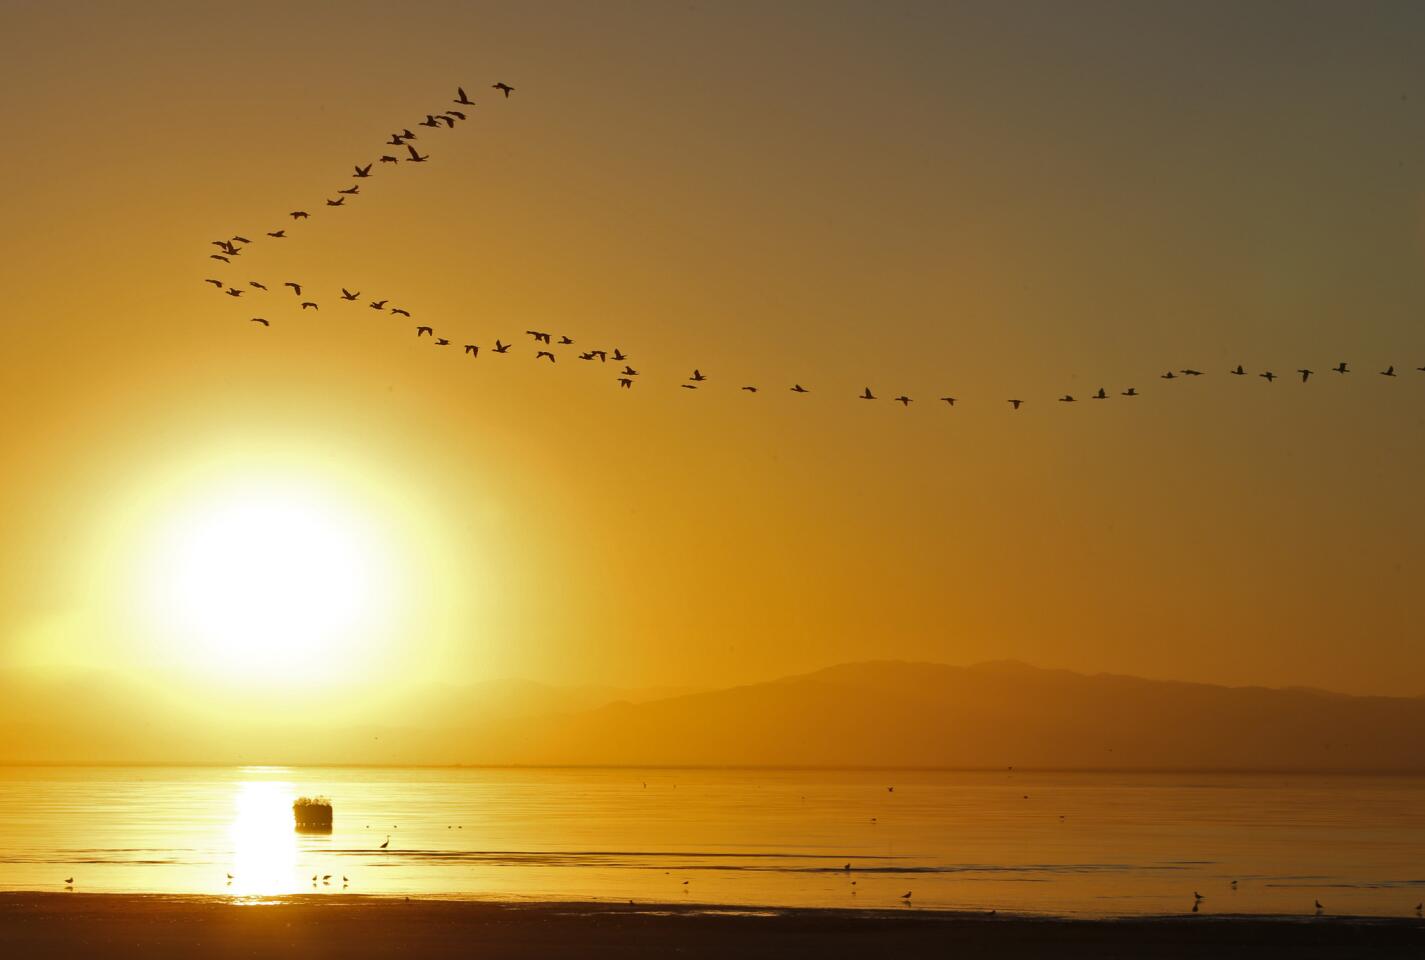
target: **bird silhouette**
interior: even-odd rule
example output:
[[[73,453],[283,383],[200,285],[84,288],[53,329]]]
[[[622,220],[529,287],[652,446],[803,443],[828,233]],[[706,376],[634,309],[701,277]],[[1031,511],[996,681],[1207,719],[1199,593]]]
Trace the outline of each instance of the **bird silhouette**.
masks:
[[[492,89],[500,90],[503,94],[507,99],[514,88],[502,82],[498,82],[492,85]]]
[[[1023,402],[1024,401],[1016,399],[1012,399],[1007,401],[1011,404],[1014,410],[1018,410]]]
[[[905,900],[910,900],[912,896],[912,891],[907,891],[902,895],[900,899]]]
[[[394,164],[399,162],[399,158],[389,155],[383,155],[379,158],[379,162],[384,163],[389,163]]]
[[[683,389],[694,390],[698,390],[698,384],[685,383],[680,385]]]
[[[495,352],[500,354],[507,353],[511,345],[502,343],[499,339],[497,339],[493,348]]]
[[[251,318],[250,322],[254,323],[259,324],[265,327],[270,326],[269,321],[263,318]]]
[[[532,336],[536,342],[542,342],[548,344],[551,342],[551,335],[550,333],[531,330],[527,330],[526,334]]]
[[[1319,900],[1314,900],[1314,906],[1316,911],[1319,912],[1324,910],[1324,906],[1320,902]]]
[[[1236,890],[1238,887],[1238,880],[1234,879],[1230,881],[1230,885],[1231,889]]]
[[[455,110],[449,110],[441,116],[450,116],[463,121],[467,119],[467,114],[461,111]]]
[[[458,96],[453,102],[458,104],[467,105],[475,105],[475,102],[469,99],[462,87],[458,87],[457,90]]]
[[[276,231],[268,232],[267,235],[272,238],[286,238],[285,229],[280,229]]]
[[[421,121],[419,125],[422,125],[434,128],[440,125],[439,121],[431,114],[427,114],[425,120]]]
[[[1206,899],[1203,895],[1196,891],[1194,891],[1194,900],[1200,901]]]
[[[453,128],[456,122],[455,118],[447,113],[437,115],[436,120],[446,123],[448,129]]]
[[[400,146],[406,144],[406,138],[400,133],[392,134],[392,138],[386,142],[390,145]]]
[[[907,408],[912,399],[905,395],[901,395],[894,398],[894,402],[900,402]]]
[[[695,368],[692,374],[688,379],[694,382],[702,382],[706,380],[706,376],[701,373],[699,369]]]
[[[1183,375],[1190,376],[1201,376],[1203,372],[1193,369],[1184,369],[1180,371]]]
[[[341,287],[342,295],[342,299],[346,301],[354,301],[358,299],[360,295],[360,292],[353,292]]]
[[[1314,372],[1314,371],[1305,368],[1301,368],[1296,371],[1301,375],[1301,379],[1304,384]]]
[[[285,282],[284,286],[291,288],[294,292],[294,294],[300,296],[302,292],[302,288],[299,282]]]
[[[338,194],[353,195],[359,195],[359,185],[352,185],[351,187],[337,190]]]
[[[628,357],[620,349],[616,348],[612,351],[612,358],[617,362],[624,362]]]
[[[631,388],[632,383],[632,379],[627,377],[621,377],[617,380],[622,388]]]
[[[212,259],[218,260],[227,263],[231,263],[230,257],[220,254],[213,254],[208,256]]]
[[[953,407],[957,401],[957,398],[946,396],[938,398],[942,401]]]
[[[401,308],[391,307],[390,312],[395,316],[403,316],[410,319],[411,314],[407,311]]]
[[[384,310],[387,300],[383,299],[378,301],[373,301],[369,303],[369,307],[379,311]]]
[[[1242,365],[1239,364],[1236,368],[1230,371],[1229,372],[1235,375],[1241,376],[1245,375],[1245,371]]]
[[[1175,379],[1176,375],[1170,370],[1161,375],[1160,379]]]
[[[226,874],[226,878],[230,883],[234,879],[234,875],[230,872]]]
[[[601,363],[607,361],[608,357],[607,351],[597,349],[595,350],[590,350],[588,354],[592,357],[597,357]]]
[[[1060,402],[1075,402],[1075,398],[1071,395],[1067,394],[1059,399]]]
[[[429,155],[420,155],[414,147],[407,144],[410,162],[425,162],[429,159]]]
[[[289,215],[295,220],[309,218],[310,214],[305,211],[297,210],[299,211],[292,211]]]
[[[72,876],[68,878],[65,878],[64,882],[69,885],[72,885],[74,881]]]
[[[790,388],[791,392],[802,393],[808,393],[809,391],[798,383],[799,384],[795,384]]]
[[[535,359],[546,358],[553,364],[556,360],[556,356],[551,352],[542,350],[537,352]]]
[[[215,285],[220,291],[224,286],[223,281],[218,279],[207,279],[203,282]]]
[[[858,395],[860,399],[874,400],[876,398],[868,386],[864,388],[863,394]]]
[[[246,244],[250,244],[252,241],[249,239],[239,235],[235,235],[232,239],[233,242],[238,242]]]
[[[464,344],[464,352],[473,356],[478,357],[479,348],[478,345],[470,344]]]
[[[390,841],[389,835],[384,842],[380,845],[379,849],[387,849]]]
[[[625,365],[624,369],[622,370],[622,374],[626,376],[637,376],[639,372],[630,367],[632,366]]]
[[[1121,395],[1127,397],[1134,397],[1139,395],[1134,387],[1129,387],[1127,390],[1122,392]]]
[[[344,205],[345,201],[345,197],[340,197],[334,200],[330,199],[326,200],[326,205],[330,207],[338,207]]]
[[[1107,399],[1108,396],[1104,387],[1100,387],[1097,393],[1091,396],[1094,399]]]
[[[1380,375],[1390,377],[1394,377],[1396,376],[1393,365],[1390,365],[1384,371],[1380,371]]]
[[[433,336],[433,329],[429,326],[417,326],[416,331],[418,337],[425,335]]]
[[[756,393],[759,389],[755,386],[749,386],[751,385],[741,387],[741,390],[747,392]]]
[[[449,345],[451,341],[446,338],[438,338],[434,341],[435,345],[444,346]]]
[[[1267,371],[1260,374],[1259,373],[1259,377],[1266,379],[1269,383],[1276,379],[1276,375],[1271,371]]]
[[[561,345],[571,345],[575,342],[571,338],[565,335],[559,339],[558,343]]]
[[[300,308],[304,310],[308,308],[315,309],[319,309],[318,305],[314,302],[305,301],[300,304]]]
[[[370,176],[370,172],[373,164],[369,163],[363,167],[359,165],[354,166],[355,171],[353,175],[354,178],[366,178]]]
[[[238,288],[229,287],[227,291],[226,290],[227,295],[234,297],[239,297],[243,295],[244,291],[237,289]]]
[[[595,354],[591,352],[585,352],[578,355],[579,360],[590,361],[596,359]]]
[[[1346,361],[1342,361],[1336,366],[1331,369],[1339,374],[1344,374],[1350,372]]]

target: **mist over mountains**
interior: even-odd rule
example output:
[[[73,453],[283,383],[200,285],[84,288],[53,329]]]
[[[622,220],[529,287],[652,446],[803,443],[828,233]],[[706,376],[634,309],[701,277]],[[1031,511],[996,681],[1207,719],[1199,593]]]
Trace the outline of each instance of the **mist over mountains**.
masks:
[[[1425,772],[1425,698],[1351,696],[1313,690],[1222,686],[1053,670],[1004,661],[965,666],[892,661],[850,663],[762,683],[705,691],[557,687],[524,681],[498,681],[465,687],[428,687],[308,716],[299,710],[256,710],[237,716],[185,702],[183,697],[91,674],[39,681],[16,674],[0,674],[0,762],[115,762],[246,763],[878,766],[1114,770],[1219,770]]]

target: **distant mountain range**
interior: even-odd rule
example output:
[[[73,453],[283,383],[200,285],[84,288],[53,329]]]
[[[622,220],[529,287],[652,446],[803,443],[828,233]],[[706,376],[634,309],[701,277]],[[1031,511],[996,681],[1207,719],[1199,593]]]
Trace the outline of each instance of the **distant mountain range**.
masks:
[[[893,661],[849,663],[764,683],[698,692],[555,687],[519,681],[434,689],[372,707],[369,718],[350,711],[325,725],[298,726],[184,715],[180,709],[107,683],[88,695],[74,685],[7,697],[0,709],[0,762],[79,761],[467,764],[875,766],[969,768],[1425,772],[1425,698],[1358,697],[1311,690],[1232,687],[1042,669],[1010,661],[964,666]],[[85,697],[73,723],[53,706]]]

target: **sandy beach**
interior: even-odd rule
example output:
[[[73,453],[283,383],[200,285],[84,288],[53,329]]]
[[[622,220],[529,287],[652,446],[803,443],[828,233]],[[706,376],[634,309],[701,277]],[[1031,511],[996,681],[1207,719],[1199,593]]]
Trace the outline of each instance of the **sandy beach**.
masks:
[[[328,896],[239,901],[222,898],[40,893],[0,893],[0,955],[15,957],[221,958],[236,957],[439,957],[530,958],[607,956],[630,957],[777,957],[993,955],[997,957],[1369,957],[1420,956],[1425,949],[1425,921],[1330,917],[1295,919],[1193,917],[1096,921],[973,915],[929,911],[727,910],[682,905],[582,903],[505,903]]]

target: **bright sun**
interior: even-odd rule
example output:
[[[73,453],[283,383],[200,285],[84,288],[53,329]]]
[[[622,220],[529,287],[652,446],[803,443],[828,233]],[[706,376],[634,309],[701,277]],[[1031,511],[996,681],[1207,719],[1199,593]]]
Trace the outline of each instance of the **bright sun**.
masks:
[[[358,517],[310,489],[250,488],[204,495],[172,514],[155,542],[150,562],[151,603],[156,625],[167,638],[173,654],[206,672],[297,680],[349,674],[369,661],[373,642],[390,625],[394,579],[389,552]]]

